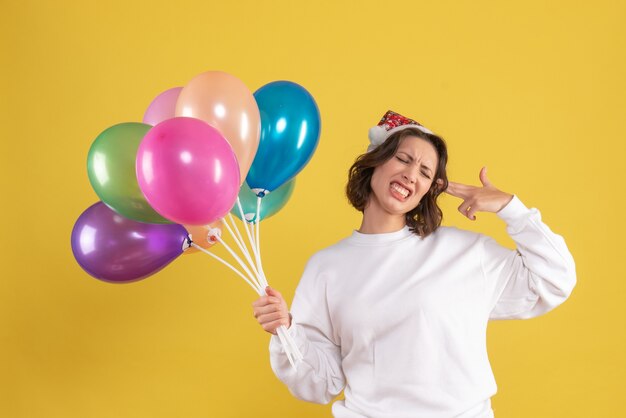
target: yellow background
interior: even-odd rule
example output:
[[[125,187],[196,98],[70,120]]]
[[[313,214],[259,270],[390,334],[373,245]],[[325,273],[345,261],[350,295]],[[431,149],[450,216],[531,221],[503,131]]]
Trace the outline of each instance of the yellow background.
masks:
[[[0,166],[2,236],[0,294],[0,417],[329,417],[330,407],[297,401],[271,373],[267,351],[268,338],[252,317],[251,302],[257,297],[240,279],[202,253],[181,257],[157,275],[130,285],[111,285],[93,279],[80,269],[70,251],[70,231],[79,214],[97,200],[86,175],[86,154],[94,138],[105,128],[123,121],[140,121],[147,104],[161,91],[183,84],[205,70],[222,70],[240,77],[252,91],[273,80],[288,79],[303,85],[315,96],[322,114],[322,135],[316,154],[300,176],[289,206],[262,226],[265,268],[272,284],[290,299],[309,255],[343,237],[359,225],[360,215],[348,206],[343,194],[347,168],[367,145],[367,131],[388,108],[414,118],[446,138],[451,155],[449,173],[451,180],[476,184],[480,167],[487,164],[492,182],[501,189],[518,194],[527,205],[539,207],[548,226],[564,236],[576,260],[579,282],[570,300],[549,315],[532,320],[491,323],[488,349],[500,391],[492,400],[497,417],[624,417],[626,286],[623,237],[626,82],[626,5],[620,1],[571,2],[425,1],[362,2],[154,1],[4,1],[0,19],[2,124]],[[491,214],[482,214],[474,224],[455,211],[460,202],[447,195],[443,200],[446,224],[488,233],[509,246],[503,223]]]

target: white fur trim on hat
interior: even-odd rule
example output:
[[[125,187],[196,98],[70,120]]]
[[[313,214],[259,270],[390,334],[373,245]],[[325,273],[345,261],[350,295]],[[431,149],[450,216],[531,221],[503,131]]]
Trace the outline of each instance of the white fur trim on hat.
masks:
[[[428,134],[433,134],[433,132],[424,127],[420,125],[414,124],[408,124],[392,128],[394,129],[387,130],[384,125],[378,125],[373,127],[369,129],[368,136],[370,141],[370,145],[368,146],[367,153],[373,150],[383,143],[388,138],[393,134],[408,128],[414,128]]]

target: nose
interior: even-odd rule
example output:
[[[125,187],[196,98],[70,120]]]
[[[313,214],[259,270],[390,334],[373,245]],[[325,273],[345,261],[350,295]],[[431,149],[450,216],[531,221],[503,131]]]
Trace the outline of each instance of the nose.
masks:
[[[412,184],[414,184],[416,181],[416,175],[412,170],[408,170],[403,173],[403,178],[408,182]]]

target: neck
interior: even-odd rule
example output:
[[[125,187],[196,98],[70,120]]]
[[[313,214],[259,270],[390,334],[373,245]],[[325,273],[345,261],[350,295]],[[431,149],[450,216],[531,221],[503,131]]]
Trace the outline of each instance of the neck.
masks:
[[[391,215],[387,213],[380,213],[372,205],[368,205],[363,212],[362,222],[358,232],[366,234],[375,234],[395,232],[400,230],[406,226],[406,222],[405,215]]]

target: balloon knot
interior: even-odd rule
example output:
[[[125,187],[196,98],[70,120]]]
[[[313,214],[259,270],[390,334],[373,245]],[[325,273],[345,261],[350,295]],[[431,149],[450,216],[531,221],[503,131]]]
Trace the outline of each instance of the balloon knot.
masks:
[[[212,244],[218,242],[220,237],[221,237],[221,229],[219,228],[210,228],[207,235],[207,241]]]
[[[193,242],[191,235],[187,235],[187,236],[183,244],[183,251],[184,251],[191,247]]]

